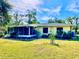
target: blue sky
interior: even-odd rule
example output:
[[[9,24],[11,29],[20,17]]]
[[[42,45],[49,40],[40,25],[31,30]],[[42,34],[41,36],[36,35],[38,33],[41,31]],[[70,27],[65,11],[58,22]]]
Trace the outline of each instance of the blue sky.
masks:
[[[36,9],[37,11],[37,17],[38,21],[43,22],[47,22],[49,18],[53,18],[56,17],[62,19],[63,19],[70,16],[79,16],[79,1],[77,0],[10,0],[8,1],[12,4],[13,8],[14,11],[18,11],[20,13],[25,13],[27,9],[32,10],[32,9]]]

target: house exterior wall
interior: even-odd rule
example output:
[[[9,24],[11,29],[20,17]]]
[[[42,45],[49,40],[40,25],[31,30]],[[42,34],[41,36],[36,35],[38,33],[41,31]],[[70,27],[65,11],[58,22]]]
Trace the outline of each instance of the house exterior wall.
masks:
[[[53,33],[51,34],[56,35],[57,29],[59,27],[51,26],[49,27],[45,27],[48,28],[48,33]],[[62,26],[64,32],[65,31],[66,32],[70,31],[70,26]],[[43,28],[46,28],[44,27],[38,27],[37,29],[40,33],[40,35],[43,35]]]
[[[66,27],[63,27],[63,31],[67,32],[70,31],[70,26]]]
[[[52,33],[54,36],[56,33],[56,27],[48,27],[49,29],[49,33]]]
[[[58,28],[60,27],[49,27],[49,33],[52,32],[52,34],[56,35],[57,29]],[[62,26],[63,30],[63,31],[67,32],[70,31],[70,26]]]

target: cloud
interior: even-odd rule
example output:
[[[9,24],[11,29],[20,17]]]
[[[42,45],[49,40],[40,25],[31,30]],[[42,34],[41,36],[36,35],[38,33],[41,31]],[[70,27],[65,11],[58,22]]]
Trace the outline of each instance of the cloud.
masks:
[[[79,3],[75,2],[73,2],[67,6],[66,10],[69,11],[77,13],[79,13]]]
[[[52,9],[46,8],[41,8],[40,10],[44,12],[48,12]]]
[[[41,13],[44,12],[48,13],[48,15],[59,15],[61,10],[62,6],[55,6],[57,7],[49,8],[41,8],[39,9]]]
[[[50,10],[50,13],[57,15],[59,15],[61,10],[62,6],[57,6],[53,8]]]
[[[56,18],[54,17],[44,16],[40,19],[43,20],[47,20],[52,19],[52,20]]]
[[[43,16],[42,19],[43,20],[47,20],[51,18],[47,16]]]
[[[44,23],[48,22],[48,18],[49,19],[51,18],[48,16],[42,16],[41,19],[39,15],[37,18],[39,22]]]
[[[42,8],[41,5],[43,5],[44,1],[42,0],[9,0],[9,4],[10,2],[13,7],[13,9],[11,10],[22,12],[20,13],[24,13],[28,10],[26,9],[32,10],[33,9],[37,9],[37,13],[38,12],[42,13],[45,12],[49,14],[53,14],[57,15],[60,14],[61,8],[61,6],[57,6],[53,8]]]
[[[10,2],[11,4],[12,5],[14,10],[24,11],[28,9],[38,9],[38,7],[42,4],[43,4],[42,0],[9,0],[9,4]]]

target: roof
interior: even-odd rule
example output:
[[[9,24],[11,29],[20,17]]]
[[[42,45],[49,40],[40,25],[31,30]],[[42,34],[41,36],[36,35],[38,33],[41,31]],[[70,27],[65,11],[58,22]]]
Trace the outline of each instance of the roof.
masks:
[[[50,24],[46,23],[41,23],[43,24],[36,24],[37,26],[71,26],[71,24],[67,24],[61,23],[48,23]],[[35,25],[35,24],[34,24],[34,25]]]
[[[60,23],[42,23],[40,24],[30,24],[24,25],[12,26],[10,27],[18,27],[27,26],[40,27],[45,26],[43,27],[54,26],[58,27],[65,26],[74,26],[70,24]]]

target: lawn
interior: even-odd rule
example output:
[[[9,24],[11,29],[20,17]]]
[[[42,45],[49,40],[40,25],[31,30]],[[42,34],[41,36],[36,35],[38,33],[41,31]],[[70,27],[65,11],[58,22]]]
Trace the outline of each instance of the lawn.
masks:
[[[59,46],[55,46],[50,44],[50,40],[44,39],[29,41],[20,41],[16,40],[18,41],[14,40],[2,39],[0,39],[0,59],[79,59],[79,42],[78,41],[74,41],[60,40],[56,40],[55,42],[59,44]]]

